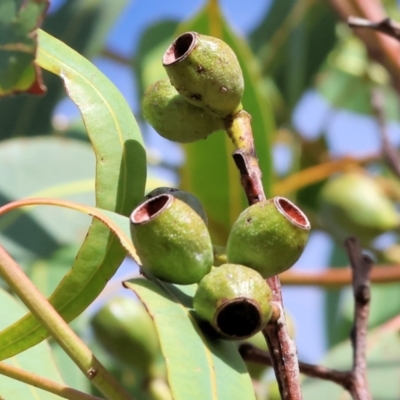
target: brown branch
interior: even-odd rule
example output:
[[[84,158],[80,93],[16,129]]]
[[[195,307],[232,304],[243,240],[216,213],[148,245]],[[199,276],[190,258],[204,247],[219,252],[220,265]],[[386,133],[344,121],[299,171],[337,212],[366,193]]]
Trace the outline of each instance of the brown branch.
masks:
[[[387,126],[384,114],[384,101],[383,94],[380,90],[376,89],[372,92],[371,102],[377,122],[382,145],[382,152],[386,160],[388,165],[394,174],[400,179],[400,159],[398,154],[395,149],[391,145],[388,136]]]
[[[354,32],[365,44],[369,55],[372,59],[383,65],[388,71],[391,77],[395,89],[400,93],[400,43],[395,39],[375,30],[360,28],[354,28]],[[369,20],[381,21],[386,19],[387,15],[380,0],[330,0],[331,4],[341,17],[346,21],[350,16],[354,15]]]
[[[366,19],[352,16],[348,17],[348,25],[353,28],[362,28],[371,29],[383,33],[396,39],[400,41],[400,24],[390,18],[386,18],[378,22],[374,23]]]
[[[314,365],[299,361],[299,368],[301,373],[310,377],[331,381],[342,386],[342,387],[347,390],[352,386],[351,377],[351,371],[340,371],[322,366],[318,365]],[[244,343],[239,346],[239,352],[244,360],[268,366],[272,366],[272,360],[269,352],[260,349],[248,343]]]
[[[281,282],[285,285],[302,286],[320,286],[330,289],[343,287],[352,283],[352,270],[348,267],[329,269],[319,272],[315,272],[287,271],[280,275]],[[400,281],[400,266],[396,265],[381,265],[372,269],[370,277],[371,282],[376,283],[392,283]]]
[[[272,362],[279,388],[281,396],[283,400],[301,400],[302,398],[296,347],[294,342],[290,337],[287,329],[284,315],[280,281],[278,276],[266,279],[273,293],[273,302],[278,315],[269,322],[262,332],[265,338],[272,357]],[[234,116],[226,121],[226,130],[236,149],[233,155],[234,160],[239,170],[241,177],[241,182],[247,197],[249,206],[265,199],[265,195],[261,179],[261,172],[255,150],[251,126],[251,117],[246,111],[241,111]]]
[[[346,248],[353,272],[353,291],[355,300],[354,319],[354,324],[351,334],[351,338],[353,349],[353,359],[352,376],[353,384],[350,389],[351,394],[355,400],[367,400],[372,399],[368,388],[366,352],[367,344],[367,331],[370,297],[371,297],[370,290],[369,276],[373,263],[370,257],[362,254],[362,250],[358,241],[354,238],[350,238],[345,241]]]

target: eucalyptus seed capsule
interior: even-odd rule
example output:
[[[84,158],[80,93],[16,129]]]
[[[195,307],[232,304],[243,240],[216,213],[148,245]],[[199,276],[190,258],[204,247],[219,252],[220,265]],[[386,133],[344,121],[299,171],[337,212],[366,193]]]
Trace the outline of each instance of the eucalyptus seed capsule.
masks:
[[[260,331],[270,320],[272,312],[272,293],[270,287],[258,272],[242,265],[225,264],[215,268],[201,280],[193,300],[193,307],[200,318],[209,322],[220,336],[226,339],[237,340],[249,337]]]
[[[130,218],[132,239],[142,263],[143,270],[164,281],[180,284],[190,284],[198,282],[210,271],[213,261],[213,249],[209,233],[204,222],[198,214],[187,204],[170,194],[160,194],[141,203],[132,213]]]
[[[242,109],[241,100],[244,88],[244,81],[242,71],[236,55],[226,43],[219,39],[194,32],[188,32],[179,36],[166,51],[163,57],[163,64],[172,84],[178,92],[194,105],[210,111],[214,114],[223,117],[234,114]]]
[[[280,197],[275,198],[257,203],[244,210],[234,224],[229,235],[227,246],[227,254],[228,262],[245,265],[256,270],[265,278],[279,274],[290,268],[300,257],[307,243],[311,226],[305,214],[295,205],[287,199]]]

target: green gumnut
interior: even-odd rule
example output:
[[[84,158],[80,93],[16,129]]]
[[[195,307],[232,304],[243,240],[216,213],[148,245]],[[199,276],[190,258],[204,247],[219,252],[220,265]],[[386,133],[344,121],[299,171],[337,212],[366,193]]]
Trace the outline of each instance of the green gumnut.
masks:
[[[215,116],[204,110],[193,105],[177,92],[168,79],[157,82],[149,87],[144,94],[142,101],[142,108],[143,116],[158,133],[165,138],[172,141],[182,143],[188,143],[203,139],[214,132],[224,129],[224,124],[222,119]]]
[[[251,336],[263,329],[270,319],[272,312],[272,292],[265,280],[256,271],[241,265],[225,264],[215,268],[200,281],[193,300],[193,307],[200,318],[210,323],[219,335],[226,339],[233,340],[243,339]]]
[[[184,202],[170,194],[160,194],[141,203],[131,214],[131,231],[132,239],[142,263],[143,272],[147,272],[164,281],[185,285],[199,282],[210,270],[213,262],[213,250],[210,235],[204,222],[194,210]]]
[[[163,57],[163,64],[172,84],[181,95],[185,97],[188,101],[198,107],[204,108],[217,115],[223,117],[234,114],[242,109],[241,100],[244,88],[244,80],[240,65],[234,52],[227,44],[219,39],[194,32],[187,32],[178,37],[167,50]]]
[[[385,194],[377,182],[371,177],[365,174],[358,172],[352,172],[340,175],[328,181],[324,186],[321,191],[319,199],[319,210],[318,215],[322,225],[333,234],[336,239],[341,242],[349,236],[357,236],[363,244],[367,245],[377,236],[385,232],[399,227],[400,218],[395,206]]]
[[[281,273],[290,268],[300,258],[308,239],[311,226],[305,214],[290,201],[282,197],[275,198],[256,203],[243,211],[234,224],[228,237],[227,250],[228,262],[245,265],[258,271],[263,277],[267,278]]]
[[[127,297],[120,296],[112,299],[101,308],[94,316],[91,321],[95,336],[102,345],[116,358],[132,367],[139,373],[148,376],[152,373],[152,368],[158,361],[161,357],[161,353],[159,342],[154,323],[142,304],[135,300]]]
[[[207,226],[208,222],[208,219],[204,209],[199,199],[198,199],[192,194],[179,189],[167,187],[160,187],[153,190],[146,195],[145,198],[149,199],[161,194],[170,194],[179,199],[190,206],[202,219]]]

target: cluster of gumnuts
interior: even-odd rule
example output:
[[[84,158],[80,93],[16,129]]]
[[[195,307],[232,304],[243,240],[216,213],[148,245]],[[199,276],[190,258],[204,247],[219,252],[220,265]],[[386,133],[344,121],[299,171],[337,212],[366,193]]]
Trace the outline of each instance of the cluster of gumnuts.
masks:
[[[172,188],[158,188],[147,195],[130,215],[132,239],[142,263],[142,269],[145,274],[167,282],[184,285],[199,283],[193,301],[193,306],[199,318],[209,322],[223,338],[234,340],[250,337],[263,328],[271,318],[272,308],[272,292],[265,279],[276,275],[290,268],[300,256],[308,240],[310,225],[304,213],[288,199],[277,197],[254,204],[242,212],[232,227],[227,242],[225,263],[217,262],[207,225],[207,218],[199,200],[189,193]],[[181,143],[199,140],[218,130],[224,129],[226,120],[231,119],[242,109],[241,100],[244,87],[242,71],[236,56],[230,47],[221,40],[189,31],[178,37],[164,54],[163,63],[169,78],[155,83],[146,90],[142,103],[143,113],[146,119],[160,135],[170,140]]]

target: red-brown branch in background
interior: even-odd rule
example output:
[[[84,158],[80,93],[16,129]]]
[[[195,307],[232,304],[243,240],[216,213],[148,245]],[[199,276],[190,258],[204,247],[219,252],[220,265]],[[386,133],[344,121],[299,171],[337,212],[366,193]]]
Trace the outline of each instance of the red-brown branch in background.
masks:
[[[388,71],[392,79],[393,85],[400,95],[400,43],[396,39],[376,30],[362,28],[354,28],[355,34],[361,38],[365,44],[370,57],[384,66]],[[330,0],[333,7],[346,22],[350,16],[354,16],[375,22],[379,22],[388,18],[380,0]]]

